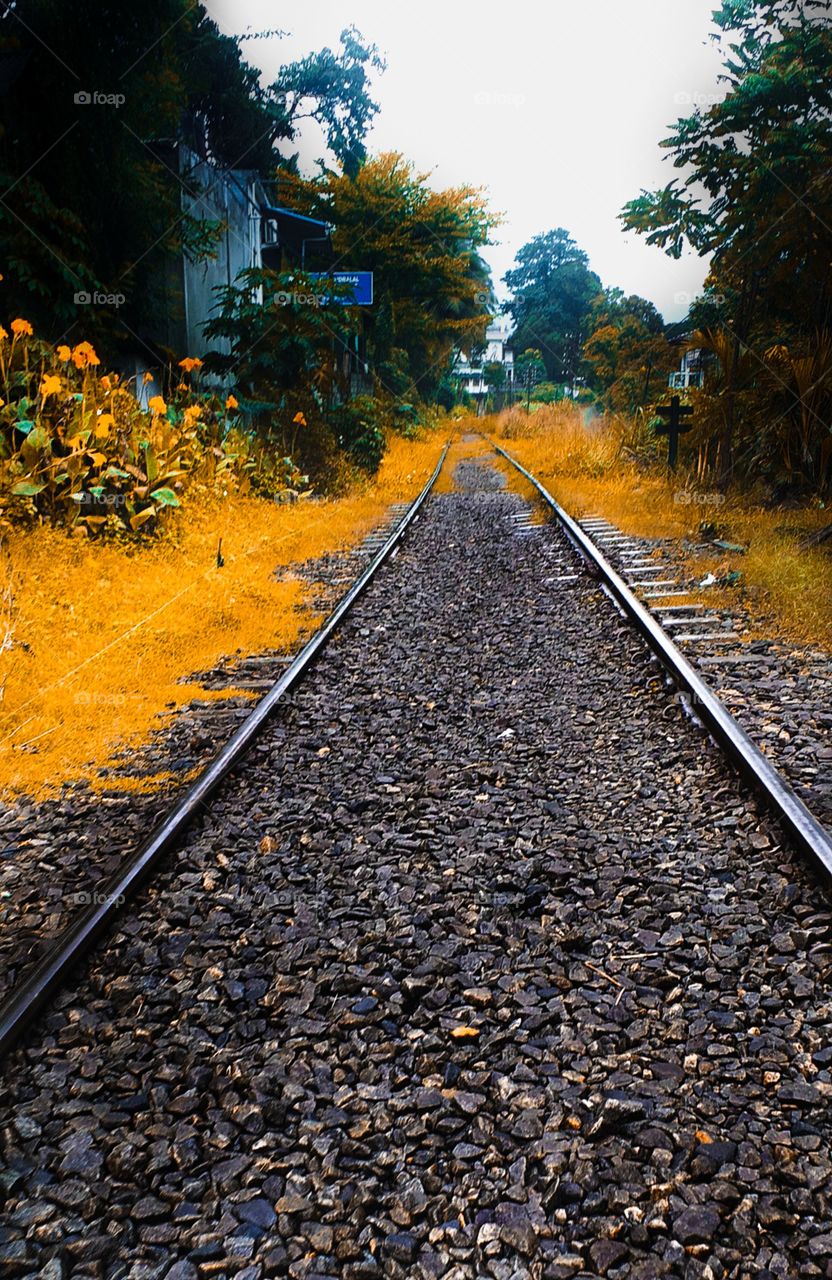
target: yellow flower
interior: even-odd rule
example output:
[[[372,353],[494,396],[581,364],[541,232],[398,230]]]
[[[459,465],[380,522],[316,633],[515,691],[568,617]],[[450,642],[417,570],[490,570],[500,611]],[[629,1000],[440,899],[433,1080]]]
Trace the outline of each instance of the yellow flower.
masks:
[[[17,337],[22,335],[33,336],[33,331],[31,324],[23,318],[16,318],[11,323],[11,329],[13,334]]]
[[[59,360],[63,362],[69,361],[71,357],[71,348],[65,344],[60,344],[57,348],[57,355]]]
[[[154,379],[154,375],[150,371],[146,371],[143,375],[143,383],[146,384],[152,382]]]
[[[186,408],[183,415],[186,424],[190,425],[190,423],[200,417],[202,413],[202,407],[199,405],[193,405]]]
[[[96,354],[94,349],[89,342],[82,342],[75,347],[71,353],[73,362],[77,368],[81,369],[87,366],[94,366],[99,365],[100,361]]]
[[[293,419],[293,423],[298,425],[305,426],[307,425],[305,417],[301,411],[295,414]]]
[[[166,403],[161,395],[158,395],[151,397],[148,403],[149,407],[154,414],[163,415],[167,412],[167,407]]]
[[[105,390],[109,391],[111,387],[111,382],[109,376],[105,375],[101,379],[101,385]]]
[[[8,337],[8,332],[0,325],[0,341],[6,340]]]
[[[62,389],[62,382],[58,375],[44,375],[40,388],[40,394],[43,400],[52,395],[57,395],[61,393]]]
[[[189,373],[194,369],[202,367],[202,361],[200,358],[186,357],[179,361],[179,366]]]
[[[238,402],[233,394],[229,394],[226,400],[225,405],[226,409],[229,410],[238,409]]]
[[[94,431],[95,437],[100,439],[106,437],[111,429],[115,426],[115,420],[113,415],[109,413],[100,413],[97,417]]]

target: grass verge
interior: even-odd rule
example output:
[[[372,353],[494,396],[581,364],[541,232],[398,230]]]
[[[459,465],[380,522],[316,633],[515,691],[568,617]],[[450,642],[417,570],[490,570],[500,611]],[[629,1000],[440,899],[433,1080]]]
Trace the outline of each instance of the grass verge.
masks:
[[[664,469],[640,462],[628,452],[623,424],[600,419],[586,425],[577,406],[561,405],[541,408],[532,415],[514,412],[483,420],[482,427],[539,478],[574,518],[598,513],[632,536],[702,540],[702,525],[708,525],[710,535],[745,548],[745,554],[717,549],[706,564],[697,557],[694,570],[700,577],[710,570],[719,576],[736,569],[742,576],[738,589],[707,593],[707,599],[727,607],[741,599],[758,621],[759,631],[793,641],[832,648],[832,557],[829,546],[800,550],[800,541],[826,525],[831,517],[820,506],[773,508],[747,494],[729,494],[725,500],[682,471],[670,477]]]
[[[291,567],[357,543],[381,520],[390,504],[414,498],[435,465],[448,430],[444,427],[413,442],[393,436],[376,480],[344,498],[283,506],[252,497],[208,498],[183,510],[164,536],[139,546],[76,539],[49,527],[11,531],[0,546],[0,793],[7,799],[20,792],[43,798],[67,783],[83,780],[112,789],[112,780],[100,781],[99,770],[116,756],[141,747],[164,714],[206,692],[186,679],[192,673],[212,667],[224,656],[293,648],[314,619],[307,608],[309,589]],[[217,567],[217,550],[221,539],[224,565]]]

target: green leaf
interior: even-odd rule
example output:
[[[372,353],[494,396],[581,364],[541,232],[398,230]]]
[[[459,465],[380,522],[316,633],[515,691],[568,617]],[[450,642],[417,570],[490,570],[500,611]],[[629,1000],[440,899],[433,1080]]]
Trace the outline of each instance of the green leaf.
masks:
[[[11,490],[12,494],[19,496],[34,496],[43,491],[46,487],[45,483],[40,484],[29,481],[22,481],[15,485]]]
[[[151,492],[151,497],[163,506],[179,507],[179,502],[176,496],[172,490],[166,487],[162,487]]]
[[[144,447],[145,471],[150,485],[158,478],[159,472],[158,463],[154,451],[148,442]]]
[[[15,428],[24,434],[28,435],[32,430],[36,424],[31,420],[21,418],[15,424]]]

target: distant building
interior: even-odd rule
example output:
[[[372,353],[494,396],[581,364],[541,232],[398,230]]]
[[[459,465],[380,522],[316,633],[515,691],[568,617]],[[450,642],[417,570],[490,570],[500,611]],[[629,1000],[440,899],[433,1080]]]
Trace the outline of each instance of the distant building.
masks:
[[[458,382],[460,390],[478,402],[478,409],[482,408],[490,389],[484,367],[491,364],[501,364],[505,372],[505,382],[501,392],[505,398],[512,399],[515,379],[513,350],[510,344],[510,329],[506,320],[497,317],[487,328],[485,347],[474,361],[463,352],[458,353],[453,372]]]
[[[704,370],[703,351],[698,348],[690,348],[683,353],[679,369],[670,373],[668,379],[668,385],[671,389],[680,390],[686,390],[693,387],[701,389],[704,379]]]

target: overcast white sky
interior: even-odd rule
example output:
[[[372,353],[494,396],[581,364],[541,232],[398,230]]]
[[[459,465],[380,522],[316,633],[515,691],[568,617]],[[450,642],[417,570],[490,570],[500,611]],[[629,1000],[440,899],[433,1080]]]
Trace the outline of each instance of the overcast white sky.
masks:
[[[707,265],[693,254],[675,262],[637,236],[624,234],[616,217],[625,201],[670,179],[674,170],[658,143],[691,100],[710,101],[718,93],[719,55],[709,36],[714,0],[486,0],[423,0],[417,5],[373,0],[208,0],[209,11],[224,31],[238,33],[281,27],[291,35],[245,42],[245,56],[273,81],[280,65],[326,45],[336,48],[341,30],[352,23],[387,56],[388,69],[374,81],[374,95],[381,108],[367,141],[370,151],[397,150],[431,173],[436,187],[469,183],[487,188],[492,207],[505,213],[505,220],[494,236],[500,242],[486,251],[501,296],[500,278],[511,265],[517,249],[535,234],[563,225],[586,251],[603,282],[652,299],[668,320],[680,318],[704,279]],[[303,166],[311,171],[323,146],[311,132],[300,147]]]

